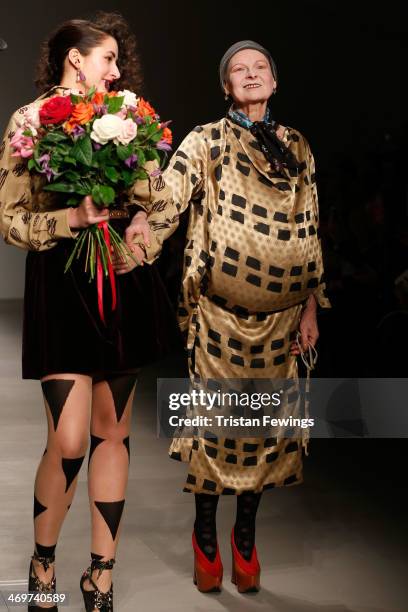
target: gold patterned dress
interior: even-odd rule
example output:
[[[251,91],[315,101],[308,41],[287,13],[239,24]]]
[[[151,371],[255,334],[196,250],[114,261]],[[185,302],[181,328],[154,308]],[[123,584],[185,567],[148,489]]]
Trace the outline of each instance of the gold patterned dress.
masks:
[[[148,214],[152,232],[152,246],[147,251],[151,259],[157,255],[164,239],[175,230],[179,214],[189,206],[189,220],[179,315],[180,328],[185,332],[191,380],[208,379],[284,379],[297,377],[297,359],[288,352],[298,328],[303,304],[312,293],[321,307],[331,306],[324,294],[322,255],[318,234],[318,205],[313,157],[306,139],[294,128],[282,129],[282,140],[301,164],[298,172],[272,168],[249,130],[224,118],[216,122],[195,128],[184,140],[174,155],[164,176],[166,184],[162,202],[156,202]],[[299,440],[267,438],[240,439],[192,437],[174,439],[170,448],[171,458],[189,462],[186,491],[220,494],[239,494],[247,490],[258,492],[270,488],[300,483],[302,479],[302,445]]]

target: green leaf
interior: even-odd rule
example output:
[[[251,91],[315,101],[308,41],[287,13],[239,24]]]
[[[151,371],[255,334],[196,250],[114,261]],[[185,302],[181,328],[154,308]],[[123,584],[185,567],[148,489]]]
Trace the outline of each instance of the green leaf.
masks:
[[[138,166],[144,166],[146,159],[144,151],[140,148],[138,148],[136,149],[136,153],[138,156]]]
[[[67,170],[69,171],[64,172],[64,179],[71,182],[79,182],[81,178],[81,177],[80,173],[72,170]]]
[[[42,140],[43,145],[44,144],[53,144],[58,143],[69,140],[67,136],[63,133],[58,131],[49,131],[46,135]]]
[[[34,159],[29,159],[28,164],[28,169],[31,170],[35,168],[36,168],[37,165]]]
[[[89,90],[86,95],[87,95],[88,101],[91,97],[92,98],[96,91],[96,87],[94,86],[92,86]]]
[[[122,179],[125,184],[126,189],[127,188],[133,185],[134,181],[135,172],[134,171],[126,170],[122,170]]]
[[[110,142],[104,146],[100,149],[95,151],[93,154],[93,158],[97,160],[99,166],[113,165],[115,161],[115,157],[113,155],[113,144],[114,143]]]
[[[77,163],[76,159],[68,155],[64,157],[63,161],[68,164],[76,165]]]
[[[107,206],[113,203],[116,195],[114,190],[112,187],[105,185],[94,185],[92,189],[92,197],[94,201],[97,205],[103,205]]]
[[[145,155],[146,161],[153,161],[155,160],[160,161],[160,156],[157,150],[158,149],[149,149],[145,151]]]
[[[72,157],[76,159],[79,162],[87,166],[90,166],[92,162],[92,145],[90,137],[86,135],[77,140],[71,152]]]
[[[73,193],[76,191],[74,185],[70,183],[65,183],[59,182],[61,183],[52,183],[43,187],[44,190],[51,191],[67,193]]]
[[[120,177],[119,172],[112,166],[109,166],[105,167],[104,172],[107,178],[114,183],[117,183]]]
[[[79,205],[80,201],[80,199],[74,196],[75,197],[71,197],[66,201],[66,205],[69,206],[75,206]]]
[[[120,160],[125,161],[132,154],[133,150],[133,146],[131,144],[127,145],[119,145],[116,147],[116,151],[117,155]]]
[[[47,191],[67,193],[77,193],[81,195],[87,195],[89,192],[84,189],[79,184],[67,183],[60,182],[58,183],[50,183],[42,188]]]
[[[72,104],[77,104],[81,102],[83,102],[83,97],[78,95],[72,94],[70,96]]]
[[[150,136],[150,141],[154,143],[156,143],[161,140],[162,136],[162,131],[160,130]]]
[[[59,151],[57,152],[64,156],[65,156],[69,154],[71,148],[65,144],[61,143],[57,145],[56,145],[54,149],[54,151]]]
[[[121,108],[123,104],[124,99],[123,95],[119,97],[110,97],[108,103],[108,113],[113,114],[115,114],[120,111]]]
[[[145,180],[148,178],[148,174],[144,168],[140,168],[138,169],[137,169],[134,175],[134,180],[138,180],[137,179],[141,180]]]

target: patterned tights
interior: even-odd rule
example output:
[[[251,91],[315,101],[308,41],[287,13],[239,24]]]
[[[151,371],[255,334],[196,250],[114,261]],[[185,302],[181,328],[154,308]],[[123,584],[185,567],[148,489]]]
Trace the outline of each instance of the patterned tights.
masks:
[[[251,558],[253,548],[255,544],[255,531],[256,515],[261,497],[261,493],[245,492],[237,496],[237,502],[236,519],[234,529],[234,536],[236,545],[239,551],[244,558],[249,561]],[[216,517],[219,495],[201,494],[195,494],[196,513],[196,517],[194,525],[194,529],[198,544],[201,549],[210,561],[214,561],[216,554],[217,546]]]
[[[79,471],[85,457],[90,434],[90,448],[88,466],[88,488],[92,522],[91,549],[92,553],[105,560],[115,557],[128,477],[129,455],[129,435],[131,420],[131,410],[136,381],[136,374],[115,376],[93,383],[90,377],[74,374],[60,374],[46,377],[42,381],[48,424],[47,446],[37,470],[34,492],[34,530],[36,551],[44,557],[53,554],[61,528],[74,496]]]

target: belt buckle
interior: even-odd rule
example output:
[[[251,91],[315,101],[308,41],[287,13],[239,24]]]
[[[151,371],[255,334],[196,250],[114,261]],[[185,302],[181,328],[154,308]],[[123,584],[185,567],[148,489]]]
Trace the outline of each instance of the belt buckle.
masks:
[[[109,218],[112,219],[129,218],[129,213],[127,210],[123,209],[110,209],[109,212]]]

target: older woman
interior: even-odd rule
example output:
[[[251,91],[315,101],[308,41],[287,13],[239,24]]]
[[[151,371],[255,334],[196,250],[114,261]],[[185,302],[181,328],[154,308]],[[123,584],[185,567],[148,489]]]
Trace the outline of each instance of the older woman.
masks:
[[[300,331],[302,351],[317,342],[316,307],[330,307],[324,292],[321,250],[317,234],[318,208],[313,157],[306,139],[295,129],[282,126],[272,119],[267,104],[277,85],[276,66],[269,52],[254,41],[242,41],[229,48],[220,62],[220,79],[225,96],[233,101],[226,117],[207,125],[196,127],[185,139],[173,157],[165,176],[177,210],[173,209],[163,184],[163,202],[153,207],[148,216],[152,232],[150,248],[146,248],[147,260],[155,258],[163,241],[176,228],[178,215],[190,205],[190,211],[179,318],[181,327],[186,333],[191,379],[296,378],[298,346],[295,335]],[[236,522],[231,536],[233,556],[233,579],[240,592],[258,590],[260,570],[255,547],[255,517],[262,492],[266,489],[300,483],[302,479],[302,445],[292,439],[237,439],[175,438],[171,447],[171,457],[190,462],[185,490],[194,492],[197,512],[193,536],[195,556],[195,580],[200,591],[220,589],[222,569],[216,538],[216,510],[220,494],[235,494],[237,498]]]

